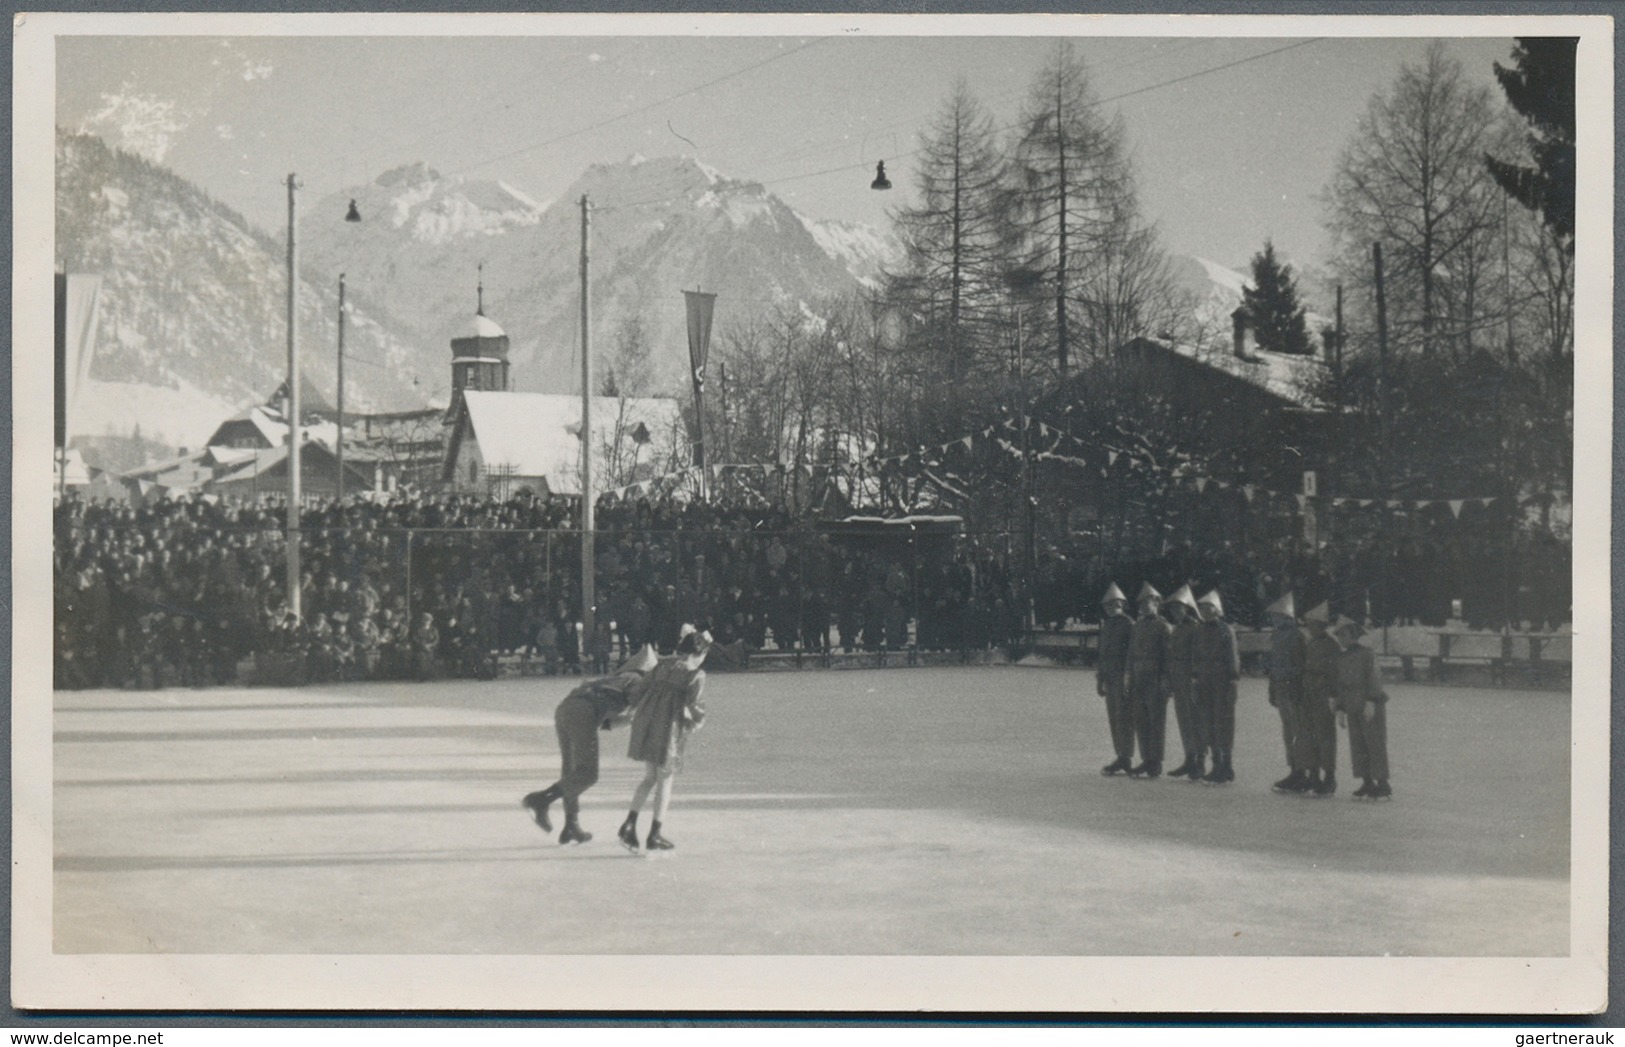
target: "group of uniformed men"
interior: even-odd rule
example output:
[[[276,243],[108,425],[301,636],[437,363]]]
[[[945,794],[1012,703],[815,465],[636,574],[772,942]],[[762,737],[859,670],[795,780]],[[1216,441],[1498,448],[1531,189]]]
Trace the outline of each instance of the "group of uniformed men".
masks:
[[[1187,584],[1166,600],[1147,582],[1138,595],[1139,617],[1131,619],[1125,612],[1127,596],[1113,583],[1104,595],[1096,689],[1105,700],[1115,759],[1102,769],[1102,775],[1154,779],[1163,773],[1167,705],[1171,696],[1185,760],[1167,774],[1218,786],[1235,780],[1232,758],[1240,658],[1234,629],[1224,618],[1223,601],[1216,589],[1197,600]],[[1306,613],[1300,626],[1290,592],[1271,605],[1269,702],[1279,712],[1289,775],[1272,786],[1279,793],[1323,798],[1336,792],[1337,723],[1347,726],[1353,774],[1363,781],[1354,798],[1380,800],[1391,799],[1386,742],[1386,700],[1372,650],[1359,642],[1365,631],[1357,621],[1341,616],[1334,623],[1324,602]],[[1133,762],[1137,743],[1141,762]]]

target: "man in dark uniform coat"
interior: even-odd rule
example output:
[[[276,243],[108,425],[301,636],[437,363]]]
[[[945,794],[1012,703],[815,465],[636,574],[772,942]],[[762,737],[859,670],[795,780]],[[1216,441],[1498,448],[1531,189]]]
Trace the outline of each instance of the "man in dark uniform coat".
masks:
[[[1335,775],[1337,738],[1334,698],[1341,647],[1328,631],[1330,609],[1324,602],[1304,613],[1304,621],[1309,634],[1305,650],[1303,693],[1304,732],[1312,758],[1311,782],[1313,796],[1329,796],[1336,791]]]
[[[1342,648],[1338,663],[1336,698],[1340,721],[1348,730],[1353,774],[1363,779],[1363,785],[1353,794],[1356,799],[1391,800],[1386,731],[1386,712],[1387,696],[1381,685],[1373,650],[1358,643],[1366,630],[1357,622],[1344,617],[1333,632]]]
[[[1127,700],[1125,675],[1132,628],[1132,622],[1124,613],[1126,598],[1115,583],[1110,586],[1102,600],[1104,610],[1099,637],[1100,644],[1097,662],[1097,693],[1105,700],[1115,760],[1102,769],[1102,774],[1109,776],[1127,773],[1131,767],[1134,746],[1133,717]]]
[[[1289,771],[1288,776],[1274,783],[1272,789],[1282,793],[1303,794],[1309,791],[1311,757],[1305,751],[1307,739],[1303,721],[1303,677],[1306,640],[1296,621],[1293,595],[1289,591],[1265,609],[1273,627],[1270,640],[1269,701],[1281,718],[1283,745]]]
[[[1155,778],[1161,775],[1165,746],[1165,731],[1167,707],[1170,691],[1168,652],[1173,627],[1160,615],[1161,594],[1146,582],[1139,595],[1139,615],[1132,627],[1128,661],[1127,684],[1141,760],[1129,773],[1131,777]]]
[[[1240,668],[1239,654],[1233,628],[1223,618],[1223,606],[1219,593],[1216,589],[1197,601],[1201,620],[1195,646],[1195,701],[1200,710],[1199,717],[1211,726],[1210,741],[1214,765],[1202,781],[1214,784],[1225,784],[1234,780],[1231,753],[1235,730],[1235,709]]]
[[[1205,775],[1206,730],[1199,720],[1194,700],[1193,679],[1196,634],[1198,630],[1195,599],[1188,585],[1184,585],[1169,598],[1167,607],[1173,622],[1168,657],[1170,681],[1177,724],[1185,756],[1184,762],[1169,774],[1174,777],[1188,776],[1194,782]]]

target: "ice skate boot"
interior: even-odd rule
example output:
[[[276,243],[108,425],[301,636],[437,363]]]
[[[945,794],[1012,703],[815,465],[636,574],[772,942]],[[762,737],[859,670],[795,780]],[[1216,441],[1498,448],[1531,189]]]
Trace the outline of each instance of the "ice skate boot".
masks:
[[[1287,777],[1274,783],[1271,787],[1273,791],[1281,793],[1302,793],[1308,786],[1307,780],[1302,770],[1293,770]]]
[[[666,851],[673,850],[675,845],[660,833],[660,822],[653,822],[645,842],[645,848],[647,852]]]
[[[1335,776],[1327,772],[1314,786],[1313,795],[1317,797],[1326,797],[1335,794],[1337,787]]]
[[[573,843],[584,844],[593,839],[592,834],[584,830],[573,820],[568,820],[560,834],[558,843],[564,845]]]
[[[530,811],[535,822],[544,832],[551,833],[553,827],[548,812],[551,803],[560,795],[552,788],[527,794],[522,800],[520,804]]]
[[[617,839],[626,849],[635,854],[640,853],[640,848],[636,828],[636,815],[629,815],[617,831]]]
[[[1123,759],[1119,759],[1102,768],[1100,773],[1104,776],[1111,777],[1128,773],[1131,769],[1128,761]]]

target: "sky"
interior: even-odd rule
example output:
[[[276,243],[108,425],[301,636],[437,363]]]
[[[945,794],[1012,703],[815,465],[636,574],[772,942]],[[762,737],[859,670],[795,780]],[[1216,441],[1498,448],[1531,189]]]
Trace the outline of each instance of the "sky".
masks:
[[[809,217],[886,224],[888,210],[911,203],[917,138],[961,76],[1001,128],[1014,125],[1034,74],[1055,46],[1055,37],[388,36],[60,37],[57,52],[57,123],[90,132],[169,167],[273,233],[286,222],[285,174],[298,172],[310,201],[416,160],[449,174],[503,181],[539,201],[555,200],[591,163],[678,154],[695,156],[730,177],[759,181]],[[1176,37],[1072,37],[1091,74],[1095,95],[1125,124],[1142,208],[1158,226],[1167,249],[1242,268],[1268,237],[1285,259],[1302,267],[1321,262],[1326,246],[1319,195],[1374,94],[1391,86],[1403,62],[1417,62],[1428,41],[1402,38]],[[1452,38],[1449,52],[1499,98],[1491,63],[1509,61],[1511,39]],[[876,160],[885,159],[894,190],[870,191]]]

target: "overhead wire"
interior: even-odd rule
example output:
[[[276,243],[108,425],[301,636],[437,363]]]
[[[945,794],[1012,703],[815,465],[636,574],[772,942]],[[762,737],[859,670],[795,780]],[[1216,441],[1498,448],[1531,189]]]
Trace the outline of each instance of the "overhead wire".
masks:
[[[773,63],[800,53],[827,41],[829,37],[818,37],[788,51],[780,52],[692,87],[559,135],[465,165],[453,173],[462,173],[544,148],[590,132],[699,92]]]
[[[758,161],[765,164],[791,160],[810,154],[828,151],[829,144],[850,139],[848,135],[840,138],[828,138],[812,143],[804,143],[788,151],[769,155]],[[1147,56],[1147,52],[1157,50],[1160,41],[1140,51],[1091,64],[1089,68],[1092,75]],[[931,113],[923,113],[865,130],[866,135],[881,134],[912,126],[919,126],[931,117]],[[984,104],[1002,101],[1021,94],[1028,90],[1027,85],[1020,85],[1009,90],[978,98],[978,102]],[[1207,37],[1184,41],[1154,57],[1164,57],[1211,42]]]
[[[482,112],[477,119],[482,120],[489,116],[503,113],[524,102],[530,101],[544,92],[555,90],[573,82],[590,73],[619,63],[629,51],[597,63],[591,62],[589,58],[581,68],[569,71],[557,78],[540,84],[530,86],[524,94],[493,110]],[[396,152],[404,152],[453,131],[467,130],[470,121],[465,117],[442,124],[414,140],[391,145]],[[499,86],[463,108],[476,108],[499,96],[514,93],[508,86]]]
[[[1326,38],[1311,38],[1227,63],[1090,102],[1091,107],[1097,107],[1223,71],[1318,42]],[[864,161],[782,178],[763,180],[763,184],[779,185],[834,173],[867,169],[872,161]],[[923,151],[923,146],[897,155],[896,159],[911,157]],[[999,130],[1007,131],[1019,128],[1020,122],[1003,125]]]
[[[1327,38],[1319,37],[1299,41],[1263,52],[1093,101],[1090,107],[1097,107],[1220,72],[1322,41]],[[747,180],[765,187],[778,186],[831,174],[868,169],[873,161],[865,160],[857,162],[773,178]],[[687,198],[681,194],[624,203],[594,204],[594,212],[605,212],[672,203]],[[885,159],[906,159],[923,151],[923,146]],[[1020,121],[999,126],[996,131],[1008,131],[1018,129]]]

